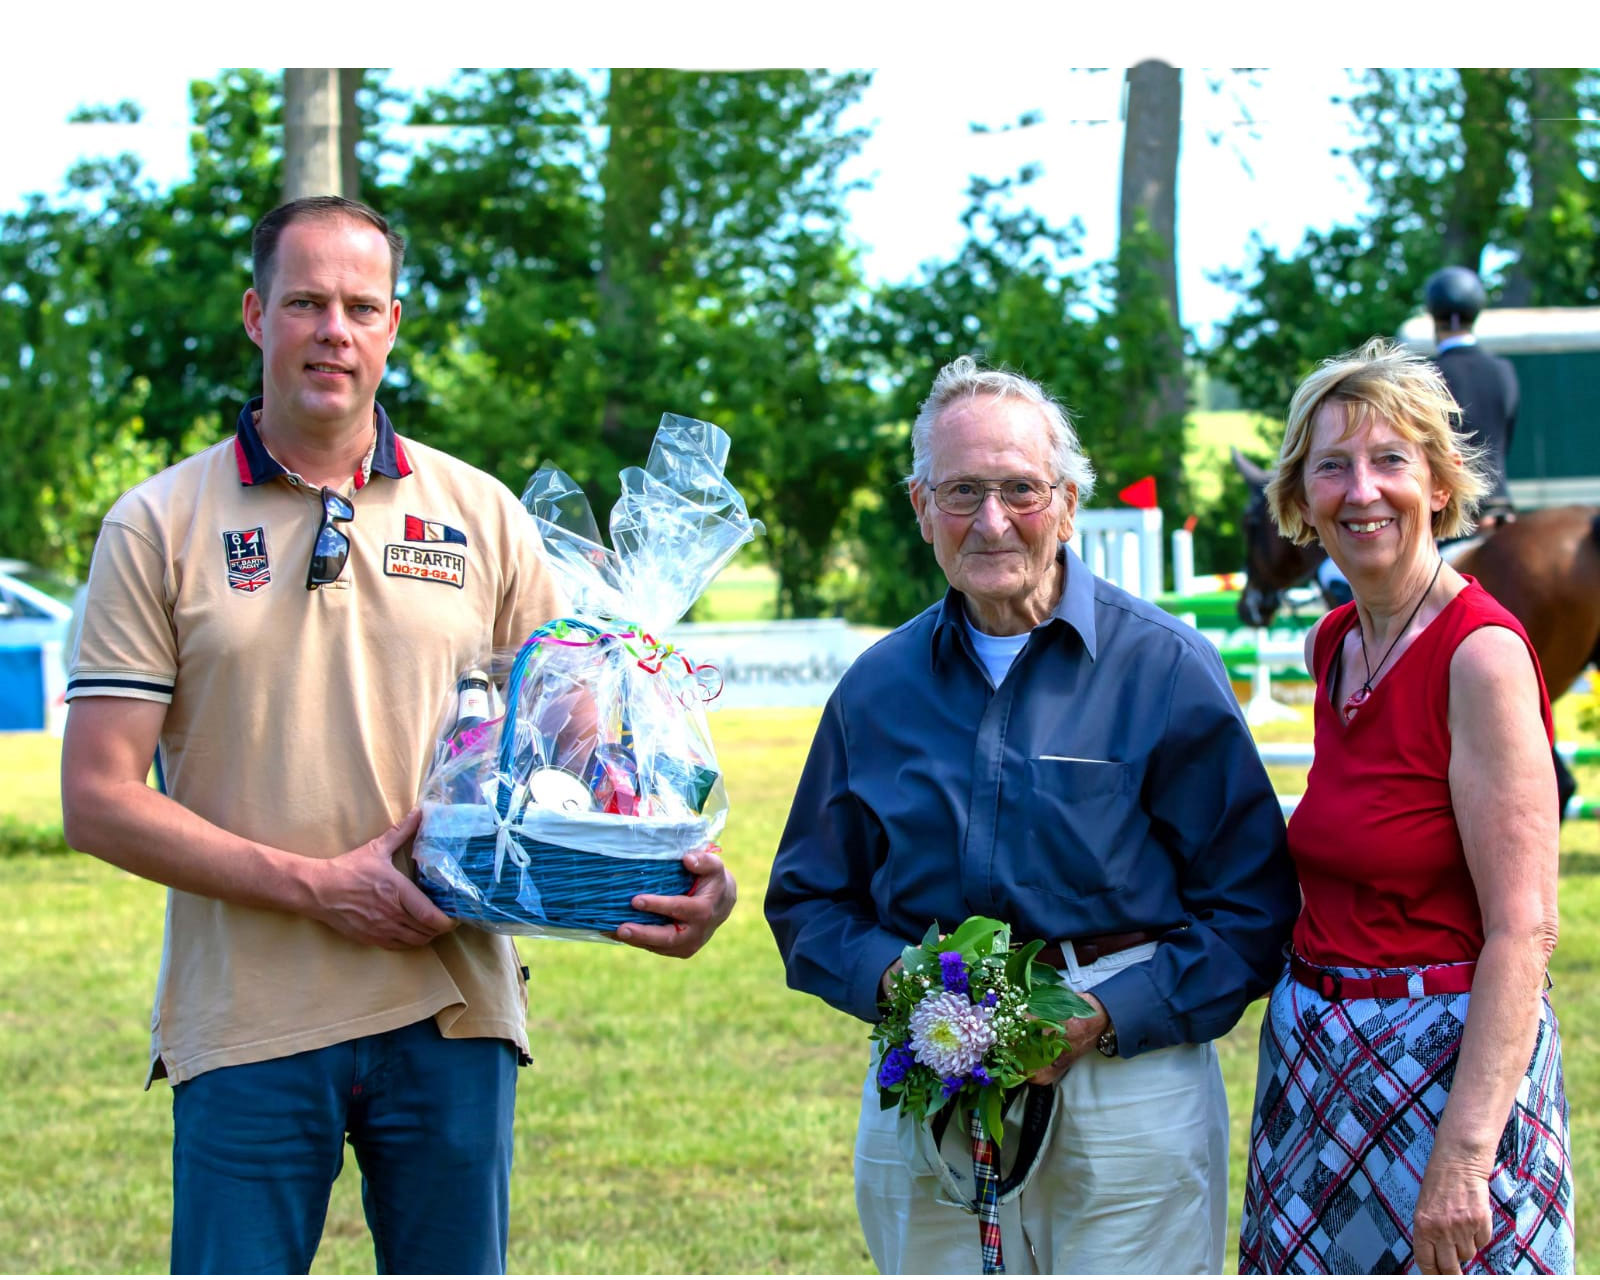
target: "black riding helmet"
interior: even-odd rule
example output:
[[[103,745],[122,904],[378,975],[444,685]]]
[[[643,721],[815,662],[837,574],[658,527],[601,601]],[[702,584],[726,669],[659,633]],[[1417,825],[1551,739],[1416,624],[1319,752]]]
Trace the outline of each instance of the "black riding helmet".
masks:
[[[1425,304],[1430,315],[1453,332],[1470,328],[1487,301],[1485,290],[1477,274],[1468,268],[1451,265],[1435,273],[1427,282],[1425,288]]]

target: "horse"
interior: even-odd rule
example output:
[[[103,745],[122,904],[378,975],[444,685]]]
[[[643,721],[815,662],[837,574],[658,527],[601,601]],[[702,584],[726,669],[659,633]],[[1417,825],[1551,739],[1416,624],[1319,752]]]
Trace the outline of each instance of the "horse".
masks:
[[[1447,556],[1459,572],[1470,575],[1523,624],[1553,700],[1566,692],[1588,665],[1600,665],[1600,507],[1569,505],[1529,510]],[[1318,544],[1298,546],[1280,534],[1268,513],[1264,489],[1269,474],[1234,448],[1232,460],[1251,488],[1243,523],[1246,546],[1246,583],[1237,606],[1240,618],[1247,626],[1268,626],[1285,590],[1309,579],[1327,555]],[[1577,785],[1558,754],[1556,765],[1562,813]]]

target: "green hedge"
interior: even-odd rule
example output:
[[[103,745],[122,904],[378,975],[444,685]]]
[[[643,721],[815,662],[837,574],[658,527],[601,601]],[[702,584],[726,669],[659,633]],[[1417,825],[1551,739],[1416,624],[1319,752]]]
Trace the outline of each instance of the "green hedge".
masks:
[[[28,823],[0,813],[0,859],[29,854],[66,854],[71,852],[64,838],[64,833],[60,824]]]

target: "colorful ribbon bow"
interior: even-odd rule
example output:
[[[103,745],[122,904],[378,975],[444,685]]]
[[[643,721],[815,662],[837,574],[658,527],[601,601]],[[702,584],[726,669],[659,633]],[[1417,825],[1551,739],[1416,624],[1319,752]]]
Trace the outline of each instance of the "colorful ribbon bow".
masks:
[[[528,642],[575,647],[615,642],[633,659],[638,667],[648,673],[662,675],[668,682],[675,697],[686,706],[694,696],[709,702],[720,694],[724,680],[714,664],[697,664],[670,642],[659,641],[635,623],[609,618],[600,618],[611,630],[582,619],[560,618],[545,624],[531,634]]]

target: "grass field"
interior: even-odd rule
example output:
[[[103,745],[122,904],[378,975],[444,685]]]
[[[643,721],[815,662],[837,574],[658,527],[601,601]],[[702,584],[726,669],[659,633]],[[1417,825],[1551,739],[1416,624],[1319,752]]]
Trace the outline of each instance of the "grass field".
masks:
[[[520,1078],[510,1263],[512,1271],[559,1273],[860,1273],[872,1270],[854,1217],[850,1154],[866,1043],[864,1026],[788,989],[760,909],[768,868],[817,712],[718,712],[712,719],[734,806],[723,841],[742,896],[730,922],[701,956],[682,964],[615,947],[538,940],[520,944],[532,971],[530,1023],[538,1062]],[[0,1188],[0,1271],[157,1273],[166,1270],[170,1182],[168,1088],[142,1092],[149,1005],[161,940],[163,891],[84,856],[0,857],[0,888],[9,906],[0,927],[0,1069],[9,1085],[0,1097],[0,1145],[8,1152]],[[1563,834],[1562,931],[1551,994],[1562,1019],[1579,1188],[1579,1272],[1600,1268],[1589,1198],[1596,1153],[1600,1009],[1600,824],[1570,824]],[[10,782],[0,815],[47,822],[56,815],[56,741],[42,735],[0,735],[0,769]],[[1236,1225],[1254,1073],[1259,1002],[1220,1046],[1233,1117],[1232,1209]],[[369,1272],[372,1267],[352,1161],[335,1190],[317,1273]],[[1306,740],[1309,723],[1273,725],[1262,739]],[[1303,770],[1277,771],[1283,791],[1302,790]],[[1598,790],[1592,770],[1579,779],[1586,794]]]
[[[695,621],[716,622],[770,620],[777,616],[777,576],[759,557],[755,548],[749,548],[738,558],[723,569],[697,603]]]
[[[1190,411],[1183,471],[1189,481],[1197,506],[1214,502],[1222,490],[1222,474],[1231,468],[1230,446],[1235,446],[1263,465],[1276,455],[1276,446],[1282,435],[1282,423],[1253,412],[1239,411]],[[1198,566],[1200,572],[1222,572],[1230,570],[1223,566]]]

